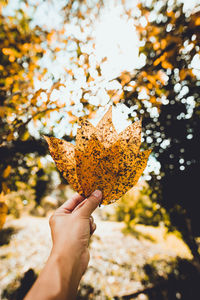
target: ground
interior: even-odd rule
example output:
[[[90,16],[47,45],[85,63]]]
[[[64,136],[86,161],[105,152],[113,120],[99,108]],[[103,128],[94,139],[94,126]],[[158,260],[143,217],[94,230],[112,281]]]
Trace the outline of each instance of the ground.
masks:
[[[140,233],[139,238],[134,235],[124,234],[122,231],[124,224],[120,222],[103,221],[97,213],[94,217],[97,224],[97,228],[90,244],[91,254],[91,258],[88,269],[82,281],[82,284],[91,285],[97,290],[101,290],[101,295],[94,298],[97,299],[111,299],[115,295],[126,294],[130,292],[135,292],[143,288],[141,280],[145,275],[142,268],[145,263],[155,260],[167,263],[167,261],[172,260],[177,256],[186,258],[190,258],[189,251],[183,242],[173,234],[167,234],[165,227],[154,228],[150,226],[137,225],[136,230]],[[28,269],[32,268],[38,272],[40,271],[48,257],[51,247],[50,229],[48,223],[48,217],[35,217],[26,215],[18,219],[8,218],[3,230],[15,227],[15,232],[13,233],[9,244],[0,246],[0,257],[1,261],[0,268],[0,291],[3,291],[17,277],[21,277]],[[159,272],[164,272],[167,270],[162,266]]]

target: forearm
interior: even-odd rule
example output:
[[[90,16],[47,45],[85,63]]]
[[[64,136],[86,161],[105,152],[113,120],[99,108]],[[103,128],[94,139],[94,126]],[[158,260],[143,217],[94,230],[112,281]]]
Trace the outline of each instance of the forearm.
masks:
[[[89,249],[88,251],[89,240],[96,227],[91,214],[98,206],[102,198],[102,193],[99,191],[95,191],[90,197],[84,200],[80,195],[75,195],[72,199],[68,200],[59,208],[55,212],[50,219],[50,223],[53,245],[51,254],[44,268],[33,286],[25,298],[25,300],[75,300],[76,298],[79,282],[88,265],[89,259]]]
[[[25,298],[25,300],[52,300],[56,299],[63,300],[76,300],[77,291],[80,279],[80,275],[76,272],[77,268],[74,262],[70,261],[67,261],[60,256],[53,253],[50,256],[46,264],[39,277],[28,294]]]

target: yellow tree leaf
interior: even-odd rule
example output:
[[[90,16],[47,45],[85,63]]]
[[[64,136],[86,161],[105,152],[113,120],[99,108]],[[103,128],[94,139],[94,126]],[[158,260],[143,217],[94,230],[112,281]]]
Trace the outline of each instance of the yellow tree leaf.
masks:
[[[0,230],[1,230],[6,220],[7,212],[8,212],[8,208],[6,204],[4,202],[0,201]]]
[[[96,133],[96,128],[85,118],[87,117],[80,117],[78,121],[78,126],[79,126],[77,130],[76,141],[76,146],[81,150],[85,148],[86,147],[89,140],[92,134]]]
[[[200,25],[200,17],[198,17],[195,22],[195,25],[198,26]]]
[[[95,135],[92,135],[85,150],[86,151],[75,150],[75,157],[77,165],[77,176],[83,189],[83,195],[86,197],[90,195],[94,190],[99,189],[103,192],[104,199],[106,199],[110,193],[112,189],[113,182],[113,178],[117,177],[118,164],[119,156],[119,141],[115,144],[108,148],[104,147],[102,143],[98,139]]]
[[[121,180],[118,180],[118,188],[114,191],[113,189],[112,198],[117,199],[118,199],[122,196],[133,187],[137,183],[145,168],[146,167],[148,158],[152,150],[150,149],[139,153],[136,158],[134,163],[134,167],[132,168],[128,167],[130,168],[123,169],[120,175]]]
[[[173,67],[173,65],[167,61],[163,61],[162,63],[162,67],[165,69],[172,69]]]
[[[3,178],[7,178],[9,175],[11,171],[11,165],[8,165],[4,171],[3,172]]]
[[[77,192],[87,198],[95,189],[100,189],[103,194],[102,204],[108,204],[114,202],[135,185],[139,179],[146,166],[151,150],[140,152],[141,138],[141,121],[137,121],[129,126],[122,132],[118,134],[112,122],[112,106],[101,120],[96,127],[89,123],[86,118],[79,118],[79,124],[80,128],[78,129],[75,146],[65,141],[54,138],[45,137],[49,145],[50,152],[59,170]]]
[[[110,106],[108,110],[100,121],[97,125],[97,133],[100,140],[106,148],[113,144],[113,142],[117,141],[118,135],[116,130],[112,122],[112,106]]]
[[[44,136],[49,146],[50,153],[54,160],[56,164],[58,169],[62,174],[64,178],[66,178],[69,183],[77,192],[82,193],[82,190],[77,178],[76,171],[75,153],[75,149],[74,145],[66,141],[52,137],[50,137]]]
[[[7,182],[2,182],[1,186],[2,184],[2,189],[3,193],[7,194],[8,192],[9,194],[10,190],[6,183]]]

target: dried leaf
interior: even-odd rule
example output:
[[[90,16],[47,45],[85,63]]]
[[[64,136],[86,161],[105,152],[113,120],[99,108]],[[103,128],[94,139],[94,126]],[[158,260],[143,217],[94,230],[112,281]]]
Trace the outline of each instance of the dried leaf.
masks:
[[[103,198],[106,198],[109,194],[113,186],[113,182],[112,177],[117,177],[118,166],[119,156],[119,141],[115,144],[108,148],[105,148],[95,135],[94,133],[90,139],[86,148],[84,152],[76,148],[75,152],[75,156],[77,167],[77,176],[79,180],[81,186],[83,190],[83,195],[86,197],[90,195],[94,190],[99,189],[103,192]]]
[[[92,135],[92,136],[88,142],[87,146],[83,151],[78,148],[75,149],[75,158],[77,166],[77,176],[82,187],[84,196],[87,196],[91,194],[93,190],[93,188],[98,178],[99,174],[98,164],[99,162],[99,158],[101,150],[101,145],[98,139],[95,135]]]
[[[3,174],[3,178],[7,178],[8,177],[10,173],[12,168],[11,165],[8,165],[4,171]]]
[[[62,174],[63,176],[69,183],[74,189],[80,193],[82,193],[82,190],[77,178],[76,171],[75,150],[75,149],[74,145],[66,141],[57,138],[44,136],[48,144],[50,153],[54,160],[58,169]]]
[[[127,140],[128,142],[137,144],[137,147],[140,147],[141,141],[141,120],[139,121],[137,121],[130,125],[123,131],[118,135],[118,139]]]
[[[78,128],[76,138],[76,147],[80,149],[80,150],[84,150],[87,145],[88,142],[92,134],[96,133],[96,128],[85,118],[87,117],[80,117],[78,123],[79,127]]]
[[[103,117],[97,125],[96,130],[97,128],[97,133],[100,140],[106,148],[107,147],[108,147],[114,143],[118,138],[118,134],[112,122],[112,106],[110,106],[110,107]]]
[[[141,121],[137,121],[129,126],[122,132],[118,134],[112,122],[112,106],[95,128],[86,118],[79,118],[79,128],[77,132],[76,142],[76,146],[65,141],[54,138],[49,138],[45,137],[49,145],[50,152],[58,168],[63,174],[63,175],[73,187],[78,192],[85,197],[88,197],[94,190],[98,189],[102,191],[103,195],[102,204],[108,204],[114,202],[135,185],[139,179],[146,166],[151,150],[139,152],[141,143]]]
[[[137,183],[145,168],[146,167],[148,158],[152,150],[148,149],[150,150],[146,150],[139,153],[134,161],[134,163],[132,167],[128,165],[127,163],[126,168],[122,169],[120,174],[118,174],[120,179],[119,181],[118,179],[118,186],[112,196],[113,198],[117,200]]]
[[[127,127],[125,130],[120,133],[118,139],[119,139],[121,144],[120,155],[121,155],[120,162],[120,167],[121,169],[126,168],[129,166],[129,168],[133,168],[134,167],[134,163],[140,148],[141,142],[141,120],[135,122]]]
[[[0,202],[0,230],[1,230],[6,220],[7,213],[8,209],[6,204],[2,202]]]
[[[6,220],[6,217],[8,212],[8,208],[5,202],[4,203],[5,199],[5,196],[2,192],[0,195],[0,230],[1,230]]]

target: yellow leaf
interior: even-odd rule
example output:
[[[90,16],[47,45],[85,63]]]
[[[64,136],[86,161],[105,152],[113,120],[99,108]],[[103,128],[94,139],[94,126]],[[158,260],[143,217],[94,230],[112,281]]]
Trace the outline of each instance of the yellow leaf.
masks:
[[[9,61],[12,62],[16,61],[15,60],[15,56],[14,55],[10,55],[9,57]]]
[[[3,172],[3,178],[7,178],[9,175],[11,171],[11,165],[8,165],[4,171]]]
[[[21,138],[22,141],[26,141],[29,137],[30,135],[28,131],[25,131],[25,132]]]
[[[7,137],[7,141],[9,141],[13,140],[14,136],[13,132],[10,132]]]
[[[162,63],[162,67],[165,69],[172,69],[173,67],[173,65],[167,61],[163,61]]]
[[[167,45],[167,41],[164,39],[162,39],[161,42],[161,49],[165,49]]]
[[[29,43],[24,43],[22,46],[22,50],[24,51],[28,51],[31,47],[32,45]]]
[[[12,54],[12,50],[9,48],[3,48],[2,51],[4,55],[8,55]]]
[[[6,218],[8,210],[7,206],[4,202],[0,201],[0,230],[1,230],[6,220]]]
[[[117,141],[118,135],[112,122],[112,106],[110,106],[110,107],[98,124],[97,127],[97,132],[99,140],[102,142],[105,147],[108,147]]]
[[[80,117],[78,121],[78,126],[79,126],[77,130],[76,141],[76,147],[83,151],[84,151],[84,148],[86,148],[88,142],[91,137],[92,134],[96,133],[96,128],[85,118],[87,117]]]
[[[160,48],[160,44],[157,40],[153,45],[154,50],[158,50]]]
[[[123,86],[127,83],[130,82],[131,78],[130,74],[125,72],[123,73],[122,73],[120,77],[121,81],[121,85]]]
[[[3,192],[0,195],[0,230],[1,230],[5,222],[7,213],[8,212],[8,208],[5,202],[6,198]]]
[[[63,140],[52,137],[50,137],[44,136],[49,146],[49,149],[52,156],[57,166],[58,170],[62,173],[63,177],[67,179],[70,185],[71,184],[74,189],[80,193],[82,193],[82,190],[77,178],[76,171],[75,153],[75,149],[74,145],[70,143]]]
[[[8,194],[10,190],[5,182],[2,182],[2,189],[3,193],[7,194],[7,192]]]
[[[13,78],[9,77],[8,76],[5,80],[5,84],[7,85],[11,85],[13,82]]]
[[[159,63],[164,61],[167,55],[167,53],[164,53],[164,54],[156,59],[153,64],[155,65],[153,66],[157,66]]]
[[[198,26],[200,25],[200,17],[198,17],[195,21],[195,25]]]
[[[45,137],[48,143],[50,152],[59,170],[77,192],[87,198],[95,189],[100,189],[103,194],[103,199],[102,204],[108,204],[117,200],[136,184],[143,171],[146,166],[151,150],[140,152],[141,138],[141,121],[138,121],[128,127],[122,132],[118,134],[112,122],[112,108],[111,106],[95,128],[86,118],[79,118],[79,127],[76,139],[76,146],[63,140]]]

